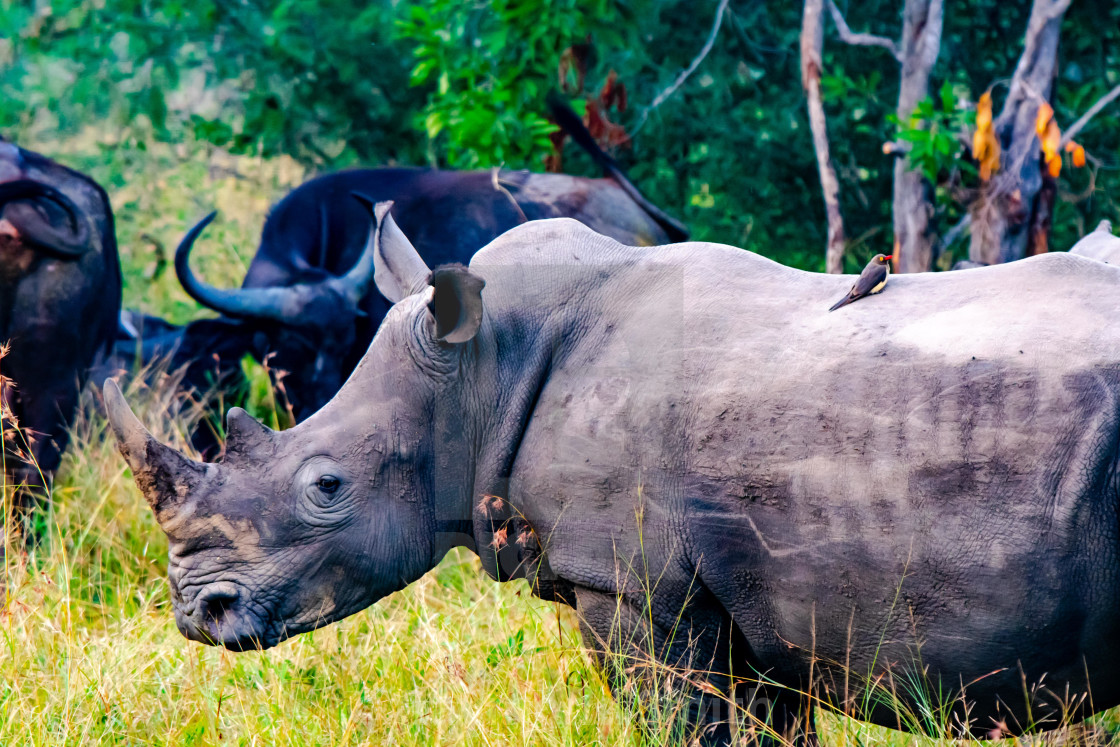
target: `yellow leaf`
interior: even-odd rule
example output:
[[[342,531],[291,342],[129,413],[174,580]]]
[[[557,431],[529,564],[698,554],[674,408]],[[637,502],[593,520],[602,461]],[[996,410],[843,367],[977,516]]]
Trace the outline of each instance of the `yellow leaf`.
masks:
[[[992,108],[992,99],[990,90],[982,94],[977,104],[976,122],[977,130],[985,130],[991,128],[993,119]]]
[[[1041,139],[1045,135],[1048,125],[1052,121],[1054,112],[1051,106],[1044,101],[1039,107],[1036,120],[1036,132]]]
[[[1054,120],[1050,119],[1047,124],[1044,132],[1041,137],[1041,146],[1050,176],[1057,178],[1061,168],[1061,158],[1059,150],[1061,137],[1060,129]]]
[[[1051,177],[1057,179],[1060,173],[1062,162],[1060,156],[1055,156],[1046,160],[1048,172]]]
[[[1000,148],[992,127],[993,122],[991,93],[989,91],[982,94],[977,104],[976,125],[976,130],[973,137],[972,152],[973,158],[978,162],[980,169],[980,177],[982,181],[988,181],[999,168],[1000,156]]]
[[[1086,157],[1085,150],[1081,145],[1076,145],[1075,149],[1073,150],[1072,161],[1074,167],[1079,168],[1084,167],[1086,162]]]

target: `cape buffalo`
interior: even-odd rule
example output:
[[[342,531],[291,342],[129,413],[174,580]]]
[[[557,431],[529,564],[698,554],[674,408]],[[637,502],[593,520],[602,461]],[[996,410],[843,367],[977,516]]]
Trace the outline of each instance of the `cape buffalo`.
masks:
[[[573,217],[599,232],[629,244],[652,245],[687,239],[687,229],[643,198],[614,161],[597,146],[572,109],[553,103],[553,116],[602,167],[608,178],[594,179],[519,171],[458,172],[401,168],[354,170],[318,177],[296,189],[275,206],[264,225],[261,242],[239,291],[215,289],[198,280],[189,267],[189,251],[212,215],[193,228],[182,241],[174,262],[182,286],[197,302],[265,333],[266,347],[250,350],[261,362],[269,355],[269,367],[286,372],[285,391],[297,420],[305,419],[333,396],[367,348],[390,305],[377,292],[364,292],[357,298],[340,297],[332,284],[355,264],[366,243],[369,213],[350,197],[356,191],[375,201],[394,200],[393,214],[428,263],[467,262],[476,251],[508,229],[532,219]]]
[[[76,411],[80,389],[95,358],[109,349],[115,333],[121,301],[121,277],[110,201],[101,187],[86,176],[0,139],[0,340],[10,346],[0,362],[0,371],[9,381],[3,383],[4,450],[7,480],[18,487],[15,498],[16,509],[27,510],[46,494],[68,440],[67,429]]]
[[[603,657],[617,682],[654,676],[650,655],[688,675],[668,680],[692,699],[695,720],[718,720],[714,693],[730,693],[732,679],[755,678],[777,729],[812,722],[806,691],[854,715],[891,727],[946,728],[976,735],[1053,727],[1064,710],[1073,718],[1120,703],[1120,270],[1061,252],[962,273],[904,275],[842,316],[826,310],[855,278],[802,272],[734,248],[696,242],[650,250],[626,247],[569,219],[535,222],[513,229],[475,255],[470,266],[429,269],[380,205],[375,284],[395,304],[350,380],[322,410],[288,431],[271,432],[237,408],[228,413],[228,453],[221,464],[198,464],[152,439],[110,382],[105,399],[120,448],[170,541],[169,576],[176,621],[185,637],[238,650],[263,648],[352,614],[427,573],[453,544],[473,548],[494,579],[525,576],[537,594],[575,606],[589,647],[632,657]],[[731,727],[715,723],[707,738],[723,744]]]

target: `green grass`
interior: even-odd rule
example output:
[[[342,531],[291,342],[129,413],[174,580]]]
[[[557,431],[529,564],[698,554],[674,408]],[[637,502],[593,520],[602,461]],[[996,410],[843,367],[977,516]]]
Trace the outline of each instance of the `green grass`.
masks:
[[[498,585],[485,579],[474,556],[455,552],[421,581],[352,618],[262,653],[236,654],[187,642],[175,629],[166,582],[166,540],[125,468],[90,395],[56,482],[46,542],[30,557],[11,542],[5,558],[3,603],[0,614],[0,745],[150,744],[417,744],[638,744],[638,730],[616,706],[582,648],[571,612],[532,598],[525,583]],[[170,263],[177,242],[190,223],[220,205],[220,218],[196,249],[196,267],[216,285],[237,285],[254,251],[268,206],[306,175],[293,161],[236,159],[204,147],[109,146],[91,133],[59,143],[22,139],[20,143],[90,173],[109,190],[115,211],[125,284],[125,305],[183,321],[204,314],[179,288],[170,265],[155,277],[159,244]],[[155,370],[127,393],[148,423],[162,423],[160,439],[184,449],[188,422],[163,416],[175,395],[174,376]]]
[[[294,639],[269,652],[237,654],[186,642],[173,625],[165,578],[166,543],[96,413],[81,418],[56,489],[49,538],[31,558],[10,546],[5,569],[6,591],[0,623],[0,744],[415,744],[636,744],[637,730],[619,711],[583,651],[570,613],[531,597],[524,583],[500,585],[484,580],[475,557],[456,552],[418,583],[343,623]],[[135,387],[128,394],[151,423],[167,404],[162,391]],[[157,435],[182,448],[185,422],[171,422]]]
[[[420,581],[339,624],[293,639],[268,652],[235,654],[185,641],[174,627],[166,581],[166,542],[96,412],[91,392],[57,482],[46,542],[30,557],[10,543],[3,570],[4,593],[0,613],[0,745],[382,745],[635,745],[668,743],[675,730],[670,715],[659,734],[645,738],[627,712],[610,697],[603,678],[582,647],[573,611],[533,598],[524,582],[497,584],[485,578],[475,557],[458,551]],[[306,175],[290,162],[236,159],[199,147],[107,147],[92,135],[36,148],[92,173],[109,188],[116,212],[126,281],[125,304],[184,320],[201,313],[176,285],[171,269],[154,278],[155,246],[162,243],[168,256],[188,223],[220,204],[223,216],[200,246],[198,265],[213,283],[236,285],[252,253],[269,203]],[[183,449],[189,422],[165,416],[175,395],[174,376],[153,370],[126,395],[163,441]],[[859,747],[948,746],[953,740],[916,737],[830,715],[819,719],[824,744]],[[1109,713],[1071,741],[1102,745],[1116,718]]]

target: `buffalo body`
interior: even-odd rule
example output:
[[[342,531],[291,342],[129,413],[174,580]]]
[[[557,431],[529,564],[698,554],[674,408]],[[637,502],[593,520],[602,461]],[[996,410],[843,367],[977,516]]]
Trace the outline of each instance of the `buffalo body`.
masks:
[[[240,292],[211,288],[192,275],[188,254],[204,223],[190,232],[176,255],[176,269],[185,288],[198,302],[245,324],[249,332],[224,328],[233,338],[257,343],[245,351],[284,374],[283,389],[297,420],[305,419],[334,395],[366,350],[390,306],[365,278],[353,278],[346,289],[338,288],[339,278],[356,267],[368,239],[369,212],[352,195],[358,193],[370,201],[393,200],[393,214],[429,266],[468,262],[475,252],[509,229],[532,220],[567,216],[628,245],[654,245],[687,239],[687,229],[645,199],[611,158],[603,153],[571,110],[557,105],[552,113],[608,176],[598,179],[502,170],[463,172],[407,168],[358,169],[326,175],[307,182],[280,201],[270,213]],[[226,356],[234,368],[241,355]]]
[[[25,509],[46,491],[68,441],[67,429],[76,411],[80,389],[96,359],[111,348],[121,302],[121,278],[111,206],[105,191],[89,177],[0,139],[0,337],[9,347],[0,364],[4,378],[5,452],[8,479],[18,487],[16,505]]]

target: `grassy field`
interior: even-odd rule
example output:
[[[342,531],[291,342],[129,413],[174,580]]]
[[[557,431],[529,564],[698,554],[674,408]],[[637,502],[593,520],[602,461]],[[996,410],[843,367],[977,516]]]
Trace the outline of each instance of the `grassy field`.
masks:
[[[574,613],[532,598],[523,582],[498,585],[484,578],[473,555],[455,553],[421,581],[340,624],[291,640],[268,652],[236,654],[187,642],[174,627],[165,578],[166,544],[97,413],[91,395],[56,485],[47,541],[32,557],[13,547],[6,553],[0,635],[0,745],[365,745],[634,745],[673,742],[671,723],[660,737],[644,738],[626,712],[611,699],[602,678],[581,647]],[[93,136],[39,148],[97,177],[109,188],[116,211],[126,281],[125,304],[184,320],[201,313],[178,288],[172,272],[156,273],[189,222],[218,204],[223,214],[200,248],[198,262],[212,283],[236,285],[253,251],[268,204],[306,175],[292,162],[237,159],[199,150],[109,150]],[[127,395],[161,439],[182,448],[188,423],[163,416],[175,394],[173,375],[151,373],[148,385],[133,382]],[[820,722],[825,744],[863,746],[944,743],[825,716]]]
[[[186,642],[173,625],[166,583],[166,542],[119,456],[89,393],[56,485],[47,541],[31,557],[10,543],[4,570],[4,596],[0,619],[0,745],[149,744],[638,744],[637,731],[611,699],[582,649],[574,619],[554,605],[534,600],[523,583],[499,585],[484,579],[474,556],[456,553],[418,583],[341,624],[292,640],[267,653],[235,654]],[[197,250],[197,267],[214,284],[237,285],[254,250],[268,205],[306,175],[293,161],[233,159],[218,151],[113,148],[92,135],[58,143],[22,143],[93,175],[109,190],[115,211],[125,283],[125,305],[183,321],[204,314],[179,288],[169,264],[175,246],[188,224],[218,205],[222,214]],[[149,423],[162,423],[158,436],[182,448],[189,423],[164,416],[175,394],[174,375],[151,371],[128,392]]]

